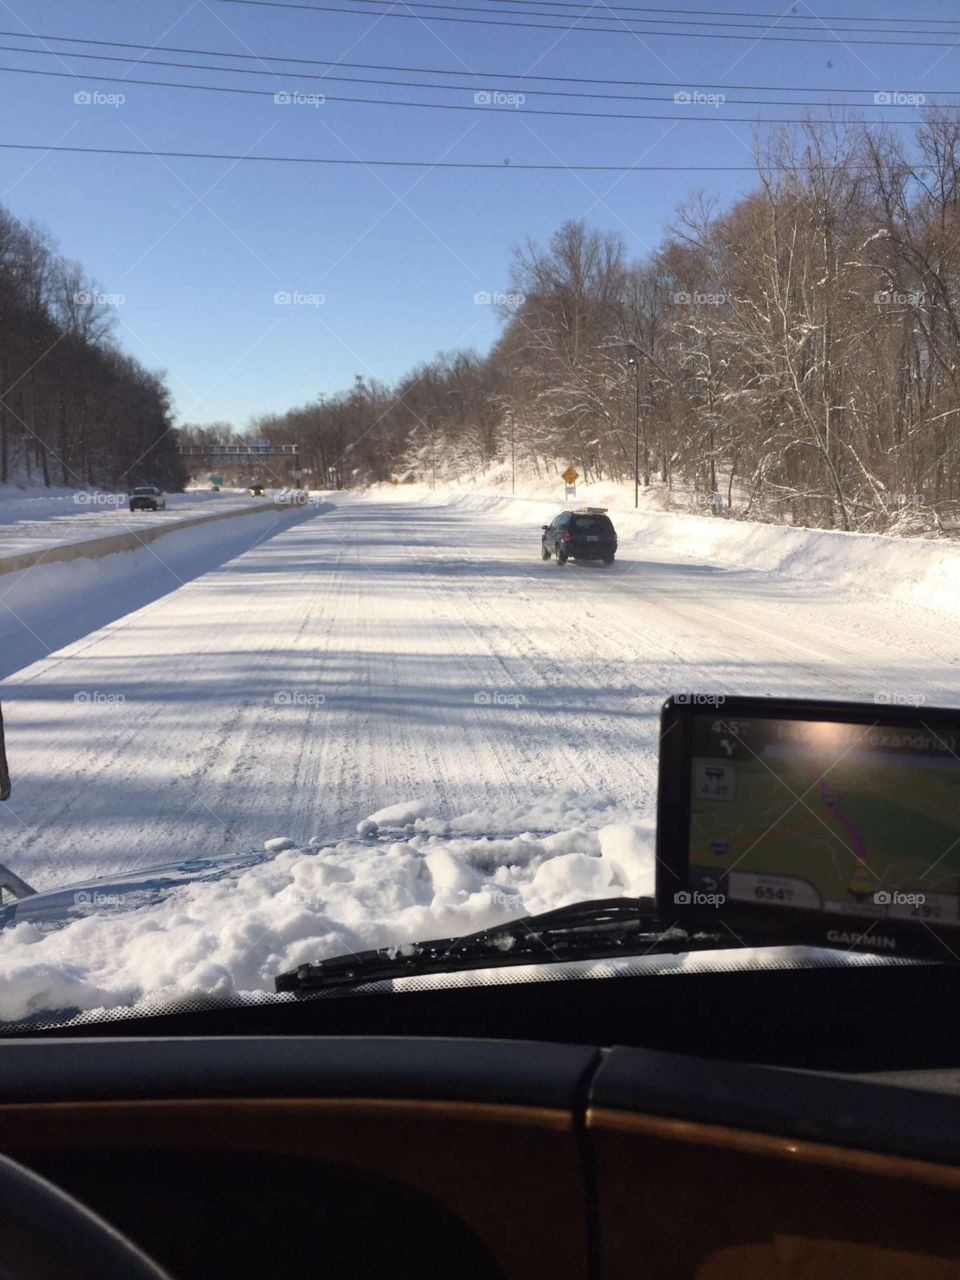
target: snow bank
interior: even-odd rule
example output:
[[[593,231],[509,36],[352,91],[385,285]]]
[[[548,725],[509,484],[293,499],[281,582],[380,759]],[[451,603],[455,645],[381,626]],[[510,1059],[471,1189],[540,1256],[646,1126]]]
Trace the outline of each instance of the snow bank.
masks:
[[[592,829],[582,823],[544,835],[532,830],[503,830],[494,815],[487,815],[488,836],[461,836],[446,822],[447,835],[418,830],[390,833],[384,814],[406,819],[417,806],[397,805],[379,812],[380,839],[352,838],[315,847],[280,848],[271,858],[229,877],[179,885],[160,901],[129,909],[123,893],[81,892],[67,922],[28,921],[0,930],[0,1020],[21,1019],[42,1011],[112,1009],[148,1001],[153,1005],[197,994],[231,997],[240,992],[272,991],[274,976],[299,964],[366,948],[399,945],[428,938],[459,935],[578,900],[652,891],[654,870],[653,833],[649,826],[633,827],[607,806],[594,811]],[[429,814],[416,818],[416,826],[440,826]],[[542,818],[542,807],[530,813],[532,828]],[[290,842],[279,836],[266,844],[275,848]],[[561,797],[554,811],[569,809],[569,801]],[[612,811],[618,821],[603,823]]]

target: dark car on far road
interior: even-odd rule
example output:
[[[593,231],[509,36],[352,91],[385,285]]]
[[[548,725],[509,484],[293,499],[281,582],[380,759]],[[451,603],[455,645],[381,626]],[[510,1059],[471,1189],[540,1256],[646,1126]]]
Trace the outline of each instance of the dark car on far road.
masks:
[[[131,491],[129,499],[129,508],[131,512],[136,510],[155,511],[166,509],[165,493],[160,487],[152,485],[138,486]]]
[[[542,527],[541,558],[545,561],[554,556],[558,565],[564,565],[569,558],[580,560],[600,560],[606,565],[613,565],[618,545],[616,531],[605,509],[585,507],[574,511],[564,511],[549,524]]]

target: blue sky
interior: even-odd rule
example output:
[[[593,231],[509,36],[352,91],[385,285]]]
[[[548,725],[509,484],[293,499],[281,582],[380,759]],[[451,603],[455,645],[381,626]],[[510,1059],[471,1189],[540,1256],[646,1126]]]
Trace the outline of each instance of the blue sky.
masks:
[[[621,233],[637,257],[657,244],[678,202],[698,187],[727,203],[752,184],[746,173],[611,173],[365,169],[0,151],[0,199],[15,215],[48,227],[65,255],[80,261],[105,292],[123,297],[116,310],[120,343],[150,367],[165,369],[182,420],[247,419],[350,386],[356,373],[392,380],[421,360],[456,347],[488,348],[497,333],[496,314],[474,296],[506,289],[512,248],[529,237],[541,242],[570,217]],[[59,44],[57,57],[1,52],[0,66],[81,72],[76,80],[0,72],[2,141],[134,149],[525,163],[749,164],[753,126],[731,118],[789,114],[776,107],[735,106],[733,89],[722,107],[674,107],[671,88],[623,90],[665,95],[659,104],[533,98],[507,111],[442,111],[336,103],[336,94],[471,104],[476,91],[514,88],[516,83],[494,72],[661,81],[680,90],[699,85],[804,85],[828,94],[842,88],[933,92],[956,84],[960,53],[949,38],[932,36],[926,48],[856,46],[836,37],[826,44],[537,31],[228,4],[218,0],[43,0],[0,4],[0,30],[249,53],[471,71],[459,92],[316,83],[294,71],[269,77],[76,60]],[[91,73],[328,94],[324,105],[97,81]],[[825,36],[839,15],[952,19],[960,34],[957,11],[950,3],[826,0]],[[551,118],[529,114],[531,107],[661,113],[674,121]],[[789,9],[763,0],[726,0],[726,9],[783,13],[780,26],[790,25]],[[74,102],[84,92],[125,95],[122,105]],[[700,0],[675,10],[722,9],[725,0]],[[792,9],[807,16],[822,10],[801,3]],[[31,46],[6,34],[0,44]],[[277,293],[301,299],[278,305]]]

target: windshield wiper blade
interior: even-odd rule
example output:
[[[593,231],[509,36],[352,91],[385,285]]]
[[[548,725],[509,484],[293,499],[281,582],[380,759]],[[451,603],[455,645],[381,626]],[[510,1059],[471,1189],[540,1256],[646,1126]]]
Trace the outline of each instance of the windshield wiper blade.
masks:
[[[321,989],[354,987],[377,981],[439,973],[527,964],[675,953],[773,944],[771,939],[755,937],[743,939],[726,930],[716,933],[688,931],[665,923],[657,915],[653,898],[619,898],[582,902],[508,922],[464,936],[375,949],[301,965],[275,978],[276,992],[300,992]]]

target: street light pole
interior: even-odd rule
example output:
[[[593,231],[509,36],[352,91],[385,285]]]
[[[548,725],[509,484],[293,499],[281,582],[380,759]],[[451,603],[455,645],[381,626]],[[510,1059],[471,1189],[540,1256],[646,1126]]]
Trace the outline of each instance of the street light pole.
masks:
[[[627,364],[633,366],[635,375],[635,509],[639,507],[640,448],[640,394],[639,361],[634,353],[628,357]]]
[[[510,415],[511,439],[511,463],[512,471],[511,492],[515,497],[516,463],[516,456],[515,447],[516,443],[515,436],[515,419],[511,410]]]

